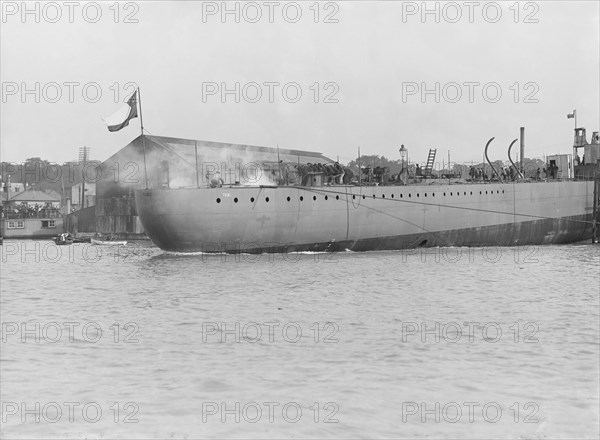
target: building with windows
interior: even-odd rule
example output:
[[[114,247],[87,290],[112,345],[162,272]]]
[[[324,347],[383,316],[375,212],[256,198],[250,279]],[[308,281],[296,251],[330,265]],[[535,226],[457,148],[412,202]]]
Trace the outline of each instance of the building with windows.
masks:
[[[12,196],[2,203],[0,211],[0,235],[6,238],[46,238],[55,236],[63,231],[63,219],[61,211],[61,205],[60,196],[49,194],[39,191],[23,191]]]

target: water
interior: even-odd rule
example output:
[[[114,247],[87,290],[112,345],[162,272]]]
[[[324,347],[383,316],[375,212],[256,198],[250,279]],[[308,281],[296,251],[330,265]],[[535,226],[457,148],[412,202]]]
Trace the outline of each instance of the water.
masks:
[[[116,249],[79,244],[60,248],[42,241],[6,241],[2,249],[1,284],[1,364],[2,438],[311,438],[596,438],[599,427],[599,247],[587,244],[522,248],[444,249],[392,252],[244,256],[168,254],[146,243]]]

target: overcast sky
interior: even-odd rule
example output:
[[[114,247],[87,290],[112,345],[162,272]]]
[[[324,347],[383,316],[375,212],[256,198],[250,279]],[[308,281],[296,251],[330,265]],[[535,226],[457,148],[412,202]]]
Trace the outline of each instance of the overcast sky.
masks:
[[[110,133],[101,119],[115,112],[133,89],[124,86],[132,81],[141,88],[145,129],[156,135],[313,150],[346,162],[355,158],[358,145],[362,154],[379,154],[397,160],[400,144],[407,146],[412,161],[425,161],[430,147],[445,157],[450,149],[452,161],[480,161],[486,141],[494,135],[490,158],[505,160],[508,144],[519,135],[519,126],[526,126],[526,157],[537,157],[558,152],[571,152],[574,122],[565,116],[576,108],[578,125],[588,128],[588,140],[600,127],[600,24],[599,1],[525,2],[474,2],[473,6],[457,3],[427,2],[432,13],[422,16],[422,2],[299,2],[254,3],[250,6],[230,1],[227,8],[240,10],[238,24],[235,14],[221,15],[222,2],[151,2],[121,3],[117,9],[111,2],[97,4],[28,3],[32,12],[24,15],[21,2],[2,2],[0,72],[2,91],[0,139],[2,161],[20,162],[35,155],[58,163],[76,159],[79,146],[90,146],[92,159],[105,160],[140,134],[139,118],[118,133]],[[234,93],[221,97],[222,82],[230,90],[240,83],[239,104]],[[423,87],[433,91],[439,82],[439,103],[434,92],[422,97]],[[293,103],[297,89],[303,93],[298,102]],[[260,99],[252,82],[262,86]],[[103,94],[94,102],[97,89]],[[269,103],[269,86],[274,92]]]

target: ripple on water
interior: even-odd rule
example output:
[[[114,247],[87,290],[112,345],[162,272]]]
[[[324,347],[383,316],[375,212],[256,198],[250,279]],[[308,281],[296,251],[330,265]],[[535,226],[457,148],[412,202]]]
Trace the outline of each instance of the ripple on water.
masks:
[[[536,261],[515,263],[515,249],[503,247],[497,262],[485,261],[479,252],[455,262],[404,252],[340,253],[335,255],[302,253],[294,264],[277,256],[253,260],[225,255],[183,255],[166,253],[146,244],[131,250],[122,249],[92,264],[82,260],[26,264],[8,259],[2,262],[0,309],[2,322],[58,322],[99,323],[104,333],[99,343],[91,343],[78,331],[72,341],[21,343],[19,336],[6,336],[0,360],[3,401],[60,401],[137,402],[141,422],[131,427],[103,420],[98,424],[52,425],[8,423],[3,426],[3,436],[104,438],[291,437],[520,438],[590,438],[598,431],[599,281],[597,248],[590,246],[541,246],[534,255]],[[497,423],[438,423],[402,422],[402,403],[407,402],[497,402],[509,416],[511,404],[533,402],[539,405],[538,424],[515,423],[508,416]],[[229,424],[201,422],[202,402],[298,402],[307,416],[298,423]],[[208,336],[204,323],[226,324],[229,331],[250,322],[263,324],[262,340],[251,343],[220,330]],[[434,330],[436,324],[456,323],[464,331],[458,340],[406,332],[408,323]],[[339,407],[337,424],[312,423],[310,406],[317,402],[322,406],[331,401]],[[299,325],[303,336],[296,342],[287,341],[281,331],[286,322]],[[481,335],[485,323],[495,323],[503,330],[499,340]],[[136,343],[124,343],[125,323],[137,324]],[[333,344],[323,341],[333,329],[323,327],[328,321],[336,324]],[[465,322],[476,322],[474,340],[468,340]],[[277,323],[270,342],[266,322]],[[118,342],[114,342],[114,322],[120,330]],[[514,323],[521,330],[515,342]]]

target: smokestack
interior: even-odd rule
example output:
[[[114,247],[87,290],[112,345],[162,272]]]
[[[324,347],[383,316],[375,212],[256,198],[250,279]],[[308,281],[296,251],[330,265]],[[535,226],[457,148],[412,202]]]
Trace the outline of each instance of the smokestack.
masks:
[[[520,169],[521,173],[524,173],[524,168],[523,164],[525,148],[525,127],[520,127]]]

